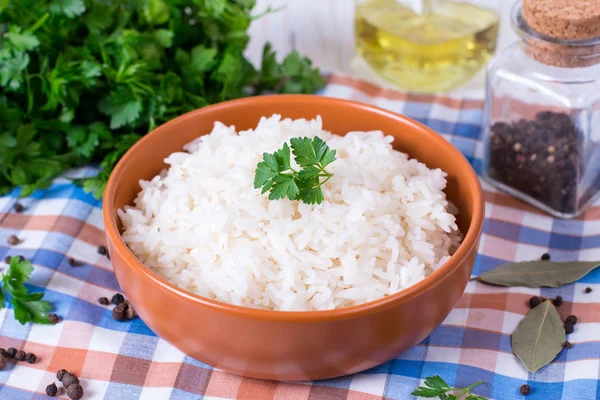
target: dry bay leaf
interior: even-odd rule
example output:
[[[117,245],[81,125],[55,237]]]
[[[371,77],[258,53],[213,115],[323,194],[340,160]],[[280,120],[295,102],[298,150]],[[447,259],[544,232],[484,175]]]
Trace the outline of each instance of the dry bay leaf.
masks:
[[[564,262],[540,261],[528,261],[526,262],[516,262],[503,264],[477,277],[477,280],[490,284],[509,287],[520,286],[533,288],[546,287],[559,287],[576,281],[584,276],[600,265],[599,261],[591,262],[584,261]]]
[[[528,370],[533,373],[553,360],[562,349],[563,344],[565,341],[565,332],[562,321],[555,307],[550,300],[546,300],[545,302],[529,311],[525,318],[521,320],[513,333],[511,337],[511,345],[513,352],[523,363]]]

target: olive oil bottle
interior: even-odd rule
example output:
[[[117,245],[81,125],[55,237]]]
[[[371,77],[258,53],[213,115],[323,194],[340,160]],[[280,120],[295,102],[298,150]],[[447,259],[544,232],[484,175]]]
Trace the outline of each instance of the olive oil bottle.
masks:
[[[446,0],[420,0],[418,8],[400,0],[368,0],[357,5],[355,21],[356,27],[356,45],[358,54],[364,58],[378,74],[395,85],[408,90],[422,92],[437,92],[449,90],[467,81],[483,67],[494,53],[498,34],[499,17],[495,11],[466,2]]]

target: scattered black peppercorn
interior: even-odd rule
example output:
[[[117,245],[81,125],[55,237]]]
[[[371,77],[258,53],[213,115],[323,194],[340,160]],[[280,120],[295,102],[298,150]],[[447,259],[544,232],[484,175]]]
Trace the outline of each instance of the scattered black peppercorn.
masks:
[[[552,302],[556,307],[560,307],[563,303],[563,299],[562,296],[558,295]]]
[[[125,316],[128,321],[137,317],[137,312],[136,314],[135,310],[132,305],[127,302],[127,307],[125,312]]]
[[[104,297],[100,297],[98,300],[99,303],[103,305],[108,305],[110,303],[108,299],[109,298]]]
[[[569,315],[566,319],[566,321],[564,322],[576,324],[578,322],[578,318],[574,315]]]
[[[63,376],[68,372],[64,369],[59,369],[61,370],[57,371],[56,376],[58,380],[58,381],[62,382],[63,378]]]
[[[525,384],[520,387],[520,393],[525,396],[529,395],[531,391],[531,389],[529,385]]]
[[[72,385],[73,384],[79,384],[79,380],[77,376],[68,372],[65,372],[62,379],[63,386],[68,389],[68,387]]]
[[[22,361],[25,360],[26,354],[24,351],[20,350],[18,351],[17,351],[14,357],[14,359],[18,361]]]
[[[0,356],[0,370],[3,370],[7,365],[7,361],[5,357],[4,356]]]
[[[24,212],[24,208],[23,205],[18,202],[14,204],[13,209],[16,211],[14,212],[21,213],[23,210]]]
[[[51,384],[47,385],[46,390],[45,390],[47,395],[51,397],[52,397],[56,396],[58,389],[55,383],[54,382]]]
[[[14,358],[17,352],[17,349],[13,347],[11,347],[7,349],[6,354],[9,358]]]
[[[25,361],[30,364],[31,364],[35,363],[37,358],[35,354],[31,353],[27,353],[25,357]]]
[[[536,307],[542,303],[542,299],[541,298],[537,296],[534,296],[529,299],[529,305],[532,309]]]
[[[14,246],[18,245],[21,241],[16,235],[11,235],[7,240],[7,242],[9,245]]]
[[[60,319],[57,315],[57,314],[52,313],[51,315],[50,313],[48,317],[51,324],[57,324],[60,320]]]
[[[80,265],[82,264],[78,261],[72,258],[69,258],[68,260],[68,264],[72,267],[82,266]]]
[[[570,334],[574,332],[574,326],[575,324],[571,322],[566,322],[564,325],[565,332],[566,334]]]
[[[118,321],[122,321],[126,319],[126,314],[127,308],[126,303],[122,303],[114,308],[112,312],[112,318]]]
[[[592,288],[590,287],[586,287],[585,292],[587,294],[591,293],[592,292]]]
[[[83,396],[83,389],[81,385],[77,383],[75,383],[70,385],[67,389],[67,393],[68,397],[72,400],[80,400]]]
[[[102,245],[100,246],[99,246],[97,250],[100,255],[106,255],[107,253],[108,252],[106,247]]]
[[[541,257],[541,260],[546,261],[550,260],[551,257],[550,256],[548,253],[544,253]]]
[[[118,305],[124,302],[125,300],[124,296],[122,294],[118,293],[116,293],[112,298],[111,300],[112,304],[117,305]]]
[[[565,341],[563,345],[563,347],[567,349],[571,349],[573,346],[573,344],[571,342],[567,341]]]

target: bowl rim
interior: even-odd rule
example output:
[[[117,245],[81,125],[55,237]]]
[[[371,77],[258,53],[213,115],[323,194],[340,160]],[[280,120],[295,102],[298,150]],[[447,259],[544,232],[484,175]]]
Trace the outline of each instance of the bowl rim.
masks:
[[[461,152],[439,134],[425,125],[406,116],[371,105],[355,101],[317,95],[295,95],[268,95],[238,99],[207,106],[194,110],[173,119],[151,131],[134,144],[120,159],[109,177],[104,194],[102,211],[107,239],[112,242],[114,248],[124,259],[127,268],[133,268],[156,285],[196,305],[247,318],[266,321],[306,322],[354,318],[368,313],[381,311],[392,307],[395,303],[406,301],[437,285],[447,277],[447,273],[454,269],[473,251],[477,251],[478,241],[483,228],[484,214],[484,200],[480,181],[470,164]],[[117,216],[114,200],[120,179],[130,158],[152,136],[160,135],[169,127],[208,111],[218,109],[237,108],[250,102],[270,104],[274,101],[291,104],[306,102],[315,102],[327,103],[331,105],[342,104],[395,120],[418,129],[432,140],[441,144],[449,152],[455,153],[460,161],[461,169],[465,171],[467,184],[472,189],[473,205],[473,213],[469,229],[458,249],[448,261],[430,275],[409,287],[391,295],[361,304],[329,310],[307,311],[292,311],[268,310],[235,305],[203,297],[183,289],[169,282],[143,265],[125,244],[117,227]]]

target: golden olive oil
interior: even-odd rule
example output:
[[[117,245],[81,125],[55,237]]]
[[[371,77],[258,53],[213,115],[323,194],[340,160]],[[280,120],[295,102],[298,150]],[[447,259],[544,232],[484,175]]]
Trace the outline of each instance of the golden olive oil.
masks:
[[[440,0],[431,5],[431,0],[424,0],[425,6],[423,12],[418,12],[396,0],[371,0],[358,5],[356,11],[356,44],[358,53],[383,77],[398,86],[412,91],[429,92],[447,91],[467,81],[483,67],[494,53],[498,34],[499,18],[494,11],[467,3]]]

